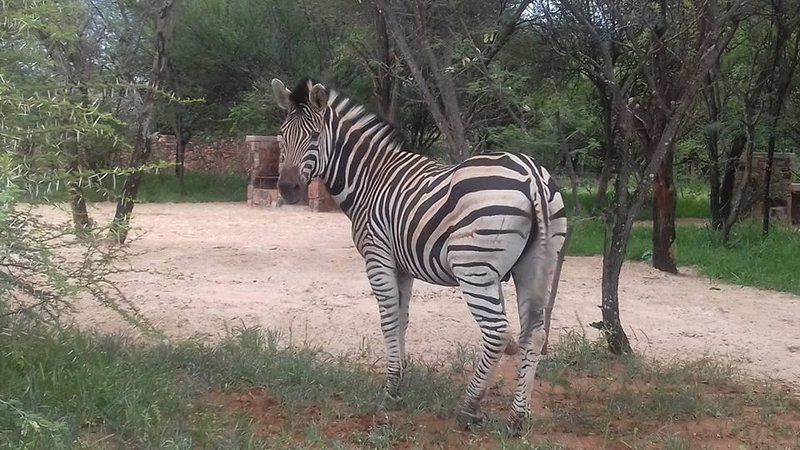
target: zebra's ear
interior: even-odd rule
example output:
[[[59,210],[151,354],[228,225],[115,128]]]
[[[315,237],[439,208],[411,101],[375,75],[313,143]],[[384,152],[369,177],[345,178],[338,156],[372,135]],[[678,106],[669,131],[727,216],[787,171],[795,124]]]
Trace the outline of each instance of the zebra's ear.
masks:
[[[279,107],[283,109],[288,111],[292,106],[291,96],[291,92],[284,84],[280,79],[274,78],[271,83],[275,99]]]
[[[327,106],[329,97],[329,92],[327,88],[323,85],[318,83],[313,86],[309,94],[309,103],[316,111],[320,112],[324,110]]]

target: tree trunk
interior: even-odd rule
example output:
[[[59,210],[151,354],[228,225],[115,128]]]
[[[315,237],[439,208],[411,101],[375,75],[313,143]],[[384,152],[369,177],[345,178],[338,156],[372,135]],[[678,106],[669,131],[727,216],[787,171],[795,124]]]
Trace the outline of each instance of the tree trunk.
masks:
[[[653,191],[653,266],[657,269],[671,273],[678,273],[677,268],[675,246],[676,235],[675,230],[676,190],[673,179],[673,168],[674,150],[670,148],[655,175]]]
[[[545,309],[545,324],[544,324],[546,335],[545,342],[541,352],[543,355],[547,354],[548,345],[550,333],[552,314],[554,307],[555,300],[557,295],[560,278],[565,258],[570,235],[568,232],[561,250],[558,254],[558,258],[550,287],[547,305]]]
[[[723,244],[728,244],[732,227],[738,220],[743,198],[750,182],[752,171],[752,161],[755,150],[756,129],[761,113],[761,103],[760,99],[765,85],[761,78],[766,72],[762,72],[758,80],[751,80],[750,88],[745,94],[743,100],[744,108],[742,122],[744,127],[742,131],[743,139],[742,145],[746,154],[743,159],[744,169],[742,174],[734,180],[735,186],[731,197],[730,207],[723,224],[722,233]],[[729,160],[730,164],[736,166],[738,161]],[[734,144],[739,142],[734,138]],[[731,154],[735,151],[732,147]],[[754,62],[754,67],[758,63]],[[734,171],[739,170],[734,167]]]
[[[77,142],[77,136],[73,133],[67,133],[69,134],[64,143],[64,147],[67,151],[69,162],[67,169],[70,179],[67,184],[67,189],[69,195],[73,226],[77,232],[88,231],[91,227],[91,222],[80,180],[80,148]]]
[[[111,225],[109,233],[120,245],[126,241],[129,230],[131,214],[135,205],[135,200],[138,195],[142,177],[142,171],[136,170],[128,176],[124,184],[119,198],[118,199],[114,218]],[[134,149],[134,154],[131,161],[131,167],[136,168],[142,167],[149,158],[151,151],[151,147],[149,136],[145,135],[143,139],[145,143],[137,145]],[[146,128],[149,129],[149,122]],[[137,142],[141,139],[137,137]]]
[[[770,131],[768,141],[767,157],[765,170],[763,195],[762,199],[763,203],[762,216],[762,229],[764,235],[768,234],[770,226],[771,198],[771,186],[776,140],[775,133],[777,130],[777,117],[773,116],[770,120]]]
[[[626,163],[621,160],[615,184],[615,203],[611,239],[605,239],[602,272],[602,323],[591,324],[604,332],[611,352],[618,355],[632,352],[629,341],[621,323],[619,312],[619,280],[626,253],[632,221],[628,220],[628,216],[636,213],[635,205],[630,205],[628,191],[629,174],[627,169],[622,166]]]
[[[719,167],[720,163],[719,159],[719,125],[721,117],[721,100],[716,72],[707,74],[705,82],[707,87],[703,90],[708,116],[708,123],[706,127],[706,145],[709,162],[708,171],[710,194],[709,198],[712,228],[716,230],[720,229],[725,216],[721,210],[720,176]]]
[[[719,196],[719,204],[720,226],[714,229],[720,229],[723,225],[725,221],[731,214],[736,178],[737,166],[746,145],[747,138],[745,133],[739,133],[733,138],[726,162],[721,186]]]
[[[141,98],[141,107],[137,119],[137,128],[129,166],[135,170],[125,181],[117,205],[114,218],[109,231],[111,237],[121,244],[125,242],[129,230],[130,220],[142,178],[141,168],[149,159],[151,152],[150,132],[158,95],[155,91],[161,86],[166,77],[168,64],[167,51],[174,29],[174,19],[177,0],[163,0],[159,9],[156,21],[155,46],[152,69],[149,82],[149,88],[145,90]],[[134,79],[128,80],[133,85]],[[130,89],[138,89],[134,85]]]
[[[601,100],[603,128],[603,165],[599,176],[597,188],[592,211],[596,214],[600,213],[605,206],[607,201],[607,197],[608,183],[611,177],[612,158],[614,157],[614,150],[616,136],[613,121],[613,107],[612,100],[608,97],[604,84],[595,83]]]
[[[185,152],[186,146],[189,140],[189,137],[184,128],[183,118],[180,110],[180,106],[177,106],[174,114],[174,131],[176,144],[175,151],[175,174],[179,181],[180,190],[183,197],[186,194],[185,189]]]
[[[602,289],[602,330],[605,332],[610,351],[615,354],[631,353],[632,350],[627,336],[621,324],[619,313],[619,280],[623,263],[625,258],[625,250],[628,232],[624,228],[624,219],[615,216],[610,245],[603,258]]]
[[[398,100],[400,83],[395,79],[393,69],[395,65],[395,56],[388,33],[385,19],[376,6],[374,9],[376,36],[376,48],[378,67],[374,73],[375,95],[381,116],[390,123],[395,126],[399,126],[399,104]]]
[[[78,135],[70,131],[66,144],[70,160],[67,168],[71,179],[67,184],[73,221],[74,230],[81,232],[90,230],[92,226],[92,222],[88,212],[85,196],[81,182],[81,167],[82,163],[85,159],[85,155],[79,142]],[[75,58],[80,84],[71,88],[71,93],[78,96],[80,100],[80,105],[85,108],[89,107],[90,103],[88,90],[85,86],[89,79],[88,69],[84,60]]]
[[[68,189],[70,197],[70,205],[72,214],[73,224],[76,231],[85,231],[91,229],[91,223],[84,195],[78,182],[70,181],[68,184]]]
[[[566,133],[561,120],[560,111],[556,111],[555,115],[555,119],[561,154],[564,159],[565,165],[571,184],[571,194],[575,211],[575,212],[579,214],[581,210],[578,195],[578,183],[568,145],[566,139]]]
[[[752,160],[755,148],[756,121],[754,118],[753,104],[748,102],[746,107],[745,136],[745,142],[746,154],[744,160],[744,170],[734,189],[734,191],[731,197],[730,209],[723,225],[723,243],[727,244],[729,240],[732,228],[738,219],[743,197],[751,178],[752,170]]]

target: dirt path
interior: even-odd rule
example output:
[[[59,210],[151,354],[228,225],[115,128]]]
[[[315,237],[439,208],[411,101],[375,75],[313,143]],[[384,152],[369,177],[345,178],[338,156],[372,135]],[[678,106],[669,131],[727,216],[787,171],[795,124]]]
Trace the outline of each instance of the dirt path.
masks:
[[[319,344],[332,353],[382,355],[383,346],[379,331],[377,309],[364,274],[362,261],[351,243],[349,220],[339,213],[313,214],[303,208],[257,209],[240,204],[205,204],[149,204],[136,206],[135,224],[139,238],[131,248],[143,254],[133,259],[139,267],[157,270],[161,273],[126,275],[121,286],[146,315],[172,337],[202,336],[217,339],[228,328],[244,324],[284,330],[296,342]],[[776,377],[794,384],[800,383],[800,296],[729,285],[690,275],[673,276],[658,272],[641,263],[627,263],[621,284],[622,319],[636,348],[661,358],[723,354],[758,374]],[[409,351],[428,360],[453,353],[459,345],[471,346],[479,342],[477,328],[455,289],[416,283],[409,330]],[[593,336],[586,324],[599,319],[601,258],[597,257],[569,257],[565,265],[553,325],[556,332],[582,325]],[[108,313],[88,308],[76,315],[81,325],[104,330],[119,329],[121,323]],[[516,323],[515,299],[511,285],[506,285],[506,298]],[[97,205],[92,213],[97,217],[111,217],[110,205]]]

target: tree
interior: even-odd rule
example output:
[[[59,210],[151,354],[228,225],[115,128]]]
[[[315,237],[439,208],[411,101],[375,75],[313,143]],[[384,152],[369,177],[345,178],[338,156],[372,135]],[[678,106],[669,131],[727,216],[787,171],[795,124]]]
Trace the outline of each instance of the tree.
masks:
[[[59,32],[49,27],[36,27],[33,31],[41,46],[46,51],[56,72],[68,89],[68,96],[83,108],[89,108],[90,102],[89,86],[93,79],[95,64],[100,52],[102,36],[85,4],[78,0],[72,0],[54,6],[62,15],[61,24],[67,28],[68,32]],[[79,230],[90,228],[90,220],[82,187],[74,176],[68,185],[74,227]],[[73,176],[77,175],[86,164],[84,146],[77,134],[67,132],[62,141],[61,146],[68,158],[68,170]]]
[[[704,80],[702,91],[707,117],[707,123],[704,128],[710,190],[709,201],[712,229],[721,230],[723,241],[727,242],[732,227],[738,219],[745,191],[751,177],[752,157],[756,144],[758,123],[762,114],[764,101],[763,96],[766,72],[763,68],[764,39],[761,20],[753,14],[743,19],[725,55],[714,62]],[[737,177],[737,171],[741,161],[745,171]]]
[[[170,84],[178,97],[198,100],[177,109],[181,112],[182,134],[197,139],[208,137],[274,133],[283,116],[270,98],[269,81],[274,77],[295,80],[311,76],[341,88],[346,85],[344,76],[338,76],[340,34],[351,30],[347,27],[338,28],[327,17],[335,13],[342,20],[361,8],[329,1],[307,0],[300,2],[280,0],[195,0],[182,4],[181,19],[177,22],[171,49]],[[176,123],[173,117],[161,119],[168,128]]]
[[[780,125],[786,120],[785,106],[791,97],[790,93],[798,58],[797,15],[783,2],[770,0],[751,3],[752,13],[743,19],[738,36],[734,39],[728,56],[717,61],[706,76],[703,91],[708,119],[705,129],[710,193],[710,207],[713,228],[721,231],[722,239],[726,242],[744,204],[753,200],[746,192],[751,178],[752,156],[756,146],[766,145],[769,165],[777,145],[789,139],[790,132]],[[768,210],[772,203],[765,200],[764,221],[764,230],[768,229]],[[760,193],[762,200],[769,197],[767,183]],[[745,169],[737,178],[737,168],[740,164]]]
[[[138,106],[135,137],[129,167],[142,167],[147,163],[151,152],[151,145],[150,138],[152,122],[160,89],[167,77],[168,55],[168,50],[173,33],[175,17],[177,13],[177,0],[163,0],[158,8],[155,22],[154,53],[152,67],[147,86],[141,94],[132,70],[124,70],[123,74],[129,84],[129,92],[133,93]],[[141,172],[136,172],[129,175],[124,184],[118,200],[114,218],[111,229],[112,236],[120,243],[124,243],[129,229],[130,217],[139,188],[142,176]]]
[[[766,92],[768,97],[767,108],[768,121],[767,126],[767,159],[765,171],[763,202],[763,214],[762,225],[764,234],[769,233],[771,208],[772,204],[770,191],[772,178],[774,156],[776,148],[777,136],[787,97],[800,57],[800,9],[795,1],[779,0],[769,0],[769,15],[774,37],[771,41],[771,54],[769,60],[769,69],[766,79]]]
[[[98,103],[86,103],[84,98],[75,95],[76,84],[56,74],[65,67],[54,59],[54,48],[42,44],[46,42],[56,46],[69,40],[74,23],[71,16],[63,14],[60,3],[55,1],[22,1],[0,11],[0,144],[0,315],[46,321],[57,321],[61,313],[71,307],[71,300],[78,294],[87,293],[102,306],[114,309],[133,321],[142,320],[136,310],[113,284],[112,275],[121,271],[125,249],[104,245],[101,230],[50,223],[37,217],[31,206],[20,202],[29,199],[47,203],[53,198],[58,201],[61,186],[89,186],[106,178],[125,175],[122,170],[95,171],[83,166],[78,172],[72,164],[75,155],[62,150],[80,142],[103,142],[119,138],[120,123],[114,115],[102,109]]]
[[[666,195],[655,199],[669,206],[671,170],[671,157],[677,135],[698,91],[702,78],[722,51],[735,28],[736,16],[742,5],[736,2],[720,13],[715,2],[700,2],[690,5],[660,1],[654,11],[648,3],[605,1],[584,3],[562,0],[556,4],[546,3],[539,5],[545,13],[545,27],[571,29],[576,40],[589,35],[594,53],[577,53],[574,58],[609,87],[616,120],[626,138],[615,152],[614,169],[616,173],[614,201],[610,212],[611,234],[604,249],[602,287],[602,322],[594,324],[605,332],[611,351],[618,354],[631,351],[619,317],[619,278],[633,223],[653,185],[660,183],[656,190]],[[672,42],[694,43],[681,54],[670,53],[667,45]],[[632,174],[639,175],[634,192],[628,192]],[[669,235],[662,230],[654,230],[654,234]],[[658,209],[659,214],[669,214],[668,210]],[[694,19],[690,22],[679,21],[689,17]]]
[[[386,0],[375,0],[391,37],[410,72],[445,142],[452,160],[460,161],[470,156],[473,148],[467,135],[474,115],[479,111],[479,101],[475,101],[469,107],[464,108],[464,80],[457,76],[473,69],[486,74],[487,68],[520,25],[522,15],[531,2],[525,1],[510,4],[504,1],[495,6],[491,2],[466,3],[456,12],[445,2],[402,2]],[[480,18],[497,16],[494,29],[490,31]],[[476,39],[471,34],[478,34],[482,39]]]

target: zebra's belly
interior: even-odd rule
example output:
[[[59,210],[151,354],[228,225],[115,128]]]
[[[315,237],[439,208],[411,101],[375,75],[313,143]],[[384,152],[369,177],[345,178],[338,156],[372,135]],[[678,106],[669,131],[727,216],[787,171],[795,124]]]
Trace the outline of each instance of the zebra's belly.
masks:
[[[450,270],[437,272],[425,271],[412,267],[401,267],[401,270],[410,275],[417,280],[436,285],[445,286],[458,286],[458,282]]]

